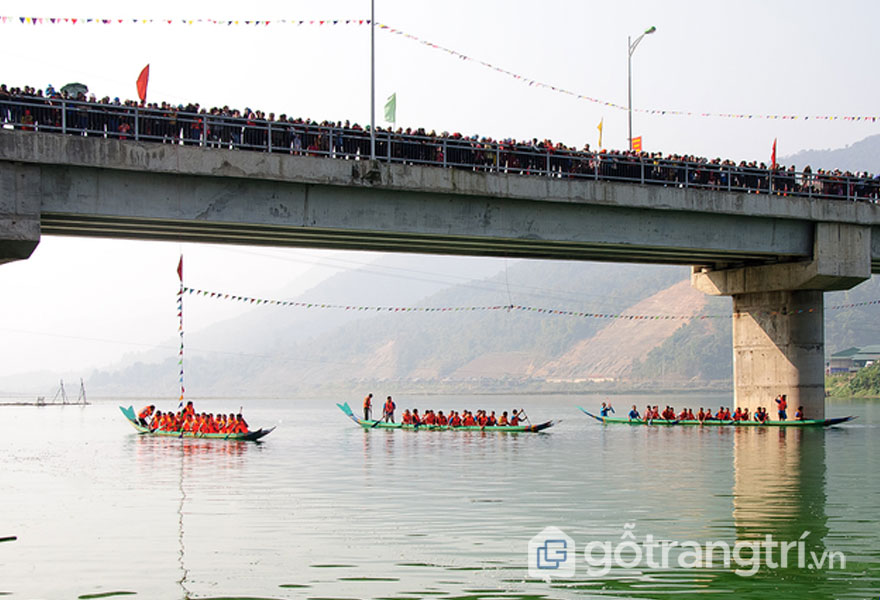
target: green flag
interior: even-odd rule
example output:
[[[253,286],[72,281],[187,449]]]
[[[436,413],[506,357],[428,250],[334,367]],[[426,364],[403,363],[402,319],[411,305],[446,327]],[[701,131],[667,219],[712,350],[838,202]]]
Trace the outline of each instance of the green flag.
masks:
[[[385,122],[396,123],[396,93],[393,93],[388,99],[384,108]]]

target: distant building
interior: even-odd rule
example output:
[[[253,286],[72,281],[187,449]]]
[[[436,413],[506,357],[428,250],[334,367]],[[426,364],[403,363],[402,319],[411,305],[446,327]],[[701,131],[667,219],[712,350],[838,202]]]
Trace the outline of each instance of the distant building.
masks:
[[[829,374],[837,374],[855,372],[880,360],[880,345],[872,345],[859,348],[853,347],[840,351],[831,355],[827,370]]]

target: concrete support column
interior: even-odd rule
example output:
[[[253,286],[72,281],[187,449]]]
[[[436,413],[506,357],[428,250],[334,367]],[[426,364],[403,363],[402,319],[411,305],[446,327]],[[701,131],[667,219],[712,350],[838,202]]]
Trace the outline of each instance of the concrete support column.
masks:
[[[799,405],[803,407],[807,418],[824,418],[824,327],[823,292],[812,290],[745,293],[733,295],[733,350],[735,401],[737,407],[748,408],[751,414],[762,405],[775,420],[777,407],[773,399],[781,393],[787,396],[790,419]]]
[[[799,406],[803,406],[807,418],[824,419],[824,291],[849,289],[871,276],[871,226],[818,222],[815,226],[812,260],[714,270],[695,267],[691,285],[707,294],[733,296],[734,393],[736,406],[747,408],[752,412],[759,406],[765,407],[772,419],[776,418],[775,396],[787,394],[790,419]]]

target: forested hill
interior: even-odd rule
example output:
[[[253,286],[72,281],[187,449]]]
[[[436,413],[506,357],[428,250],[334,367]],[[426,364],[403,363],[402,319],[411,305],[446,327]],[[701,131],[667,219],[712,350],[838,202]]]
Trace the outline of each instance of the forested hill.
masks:
[[[521,311],[386,312],[329,327],[330,310],[282,311],[271,307],[259,308],[235,321],[248,322],[248,328],[233,322],[188,336],[190,349],[220,348],[223,352],[189,351],[186,364],[188,394],[270,394],[274,395],[374,381],[403,381],[430,388],[434,384],[480,389],[539,384],[544,381],[577,382],[587,379],[627,379],[634,359],[641,358],[683,324],[684,320],[632,321]],[[553,261],[511,261],[509,268],[491,278],[451,286],[425,297],[417,304],[427,307],[468,307],[512,304],[600,314],[619,314],[678,284],[666,298],[643,306],[642,311],[661,315],[702,310],[706,299],[686,285],[688,268]],[[175,357],[171,356],[161,363],[138,362],[120,369],[96,372],[88,383],[95,393],[173,394],[176,381]],[[364,274],[338,274],[333,284],[333,299],[323,299],[320,285],[309,293],[310,301],[361,304]],[[237,335],[248,330],[246,351],[235,352]],[[310,327],[307,319],[320,319],[321,327]],[[259,337],[265,338],[264,351],[257,351]],[[296,335],[297,328],[311,332],[308,336]],[[616,353],[625,359],[608,361]],[[401,292],[399,305],[408,295]]]
[[[880,135],[873,135],[843,148],[824,150],[805,150],[792,155],[781,158],[780,162],[787,165],[794,164],[799,172],[808,164],[814,171],[819,168],[827,170],[841,169],[856,172],[866,171],[872,174],[880,174]]]

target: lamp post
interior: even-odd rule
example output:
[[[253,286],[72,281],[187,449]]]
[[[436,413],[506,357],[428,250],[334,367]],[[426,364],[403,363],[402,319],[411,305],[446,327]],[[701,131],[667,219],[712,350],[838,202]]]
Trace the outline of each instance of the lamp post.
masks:
[[[628,130],[629,150],[632,151],[632,70],[631,66],[632,62],[632,56],[637,46],[646,35],[656,32],[656,26],[650,26],[644,33],[637,37],[634,42],[628,35]]]

